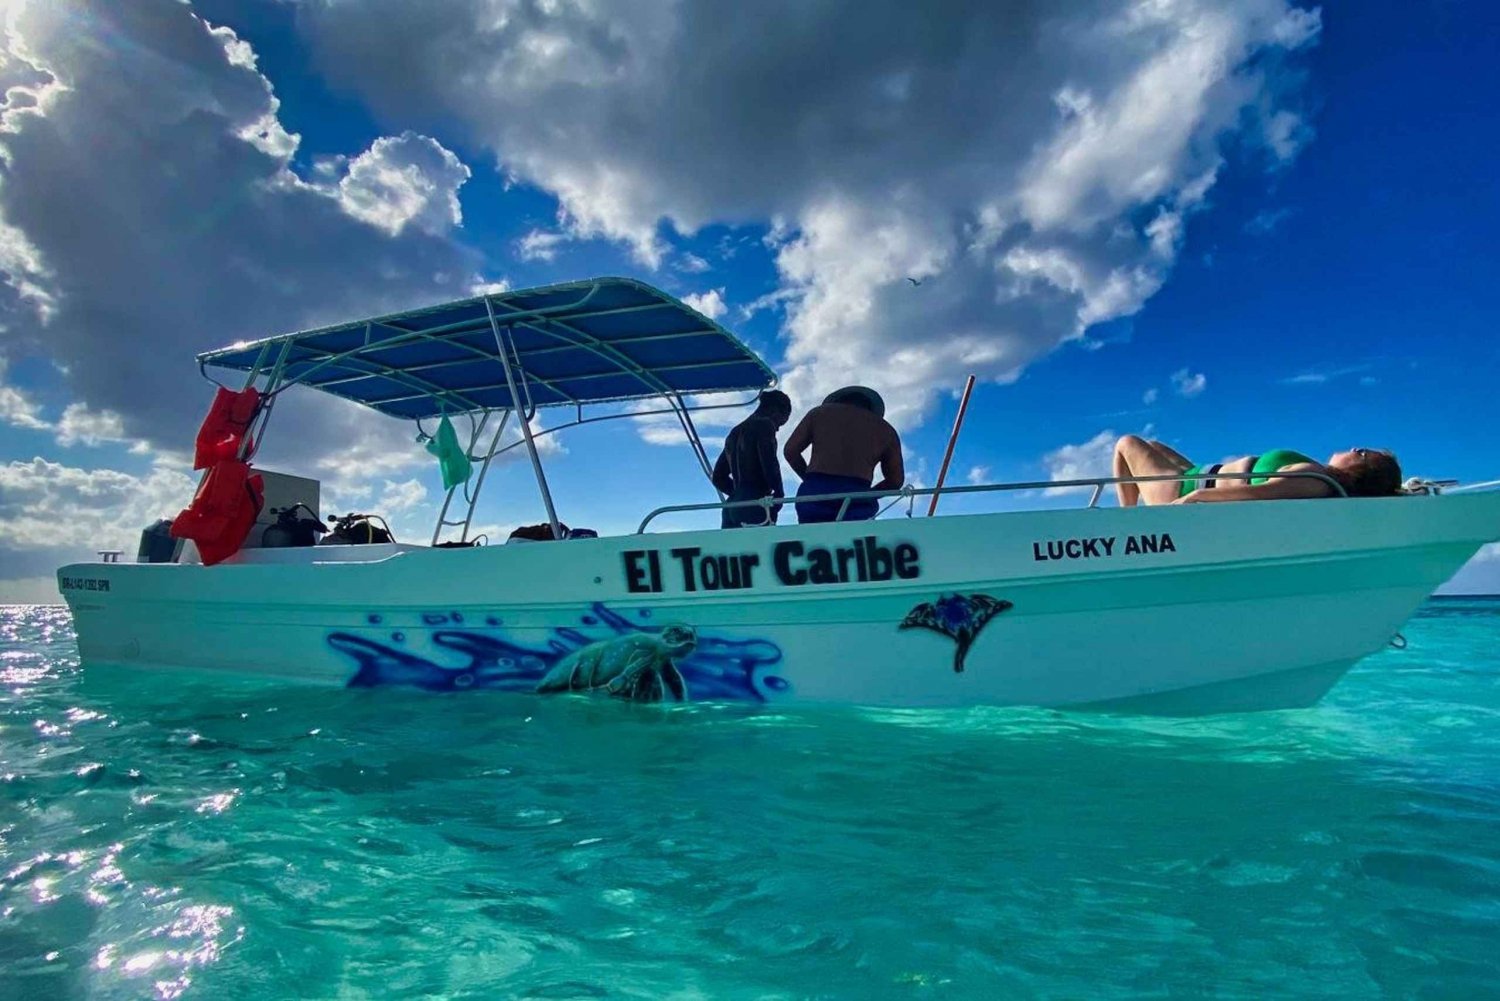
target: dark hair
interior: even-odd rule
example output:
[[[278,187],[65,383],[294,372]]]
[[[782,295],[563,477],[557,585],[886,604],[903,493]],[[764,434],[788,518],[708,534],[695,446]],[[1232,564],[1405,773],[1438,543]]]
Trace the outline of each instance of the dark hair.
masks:
[[[1374,497],[1393,496],[1400,492],[1402,477],[1400,466],[1395,456],[1390,451],[1371,449],[1354,449],[1358,461],[1348,466],[1327,466],[1326,473],[1341,484],[1349,497]]]
[[[792,409],[792,403],[788,395],[778,390],[766,390],[760,394],[757,409],[761,411],[769,411],[778,410],[790,413]]]

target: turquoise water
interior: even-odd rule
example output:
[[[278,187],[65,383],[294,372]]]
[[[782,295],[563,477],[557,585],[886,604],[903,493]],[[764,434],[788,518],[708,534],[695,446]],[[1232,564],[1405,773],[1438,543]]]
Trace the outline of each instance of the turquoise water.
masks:
[[[231,685],[203,678],[81,675],[64,610],[0,610],[0,998],[453,997],[457,998],[1500,997],[1500,601],[1433,602],[1405,629],[1410,648],[1368,659],[1315,710],[1195,720],[1131,719],[1032,710],[771,712],[691,706],[668,710],[600,700]]]

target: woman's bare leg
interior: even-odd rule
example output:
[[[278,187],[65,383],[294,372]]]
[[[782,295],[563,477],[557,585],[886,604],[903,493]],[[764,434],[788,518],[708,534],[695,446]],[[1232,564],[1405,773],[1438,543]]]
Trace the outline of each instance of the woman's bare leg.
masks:
[[[1113,468],[1115,477],[1150,476],[1180,473],[1191,467],[1192,463],[1170,449],[1158,448],[1156,444],[1134,435],[1127,435],[1120,439],[1115,448]],[[1149,505],[1168,504],[1178,496],[1181,486],[1176,482],[1163,481],[1137,484],[1117,483],[1117,493],[1122,507],[1131,507],[1142,501]]]
[[[1159,452],[1176,462],[1181,463],[1181,469],[1191,468],[1194,463],[1164,443],[1158,440],[1150,440],[1149,444]]]
[[[1122,479],[1133,475],[1126,457],[1129,442],[1133,436],[1127,436],[1116,443],[1113,457],[1112,474],[1115,479]],[[1139,500],[1139,487],[1132,483],[1116,483],[1116,488],[1118,501],[1121,507],[1135,507]]]

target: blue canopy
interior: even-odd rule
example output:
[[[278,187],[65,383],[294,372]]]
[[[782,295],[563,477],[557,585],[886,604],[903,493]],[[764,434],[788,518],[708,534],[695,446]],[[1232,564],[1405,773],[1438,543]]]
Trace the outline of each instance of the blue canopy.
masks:
[[[775,384],[775,376],[760,358],[724,328],[666,293],[633,279],[600,279],[499,293],[232,346],[197,356],[200,366],[267,371],[284,357],[282,383],[307,385],[403,419],[514,406],[497,342],[496,329],[509,350],[518,395],[524,408],[631,400],[680,393],[763,390]]]

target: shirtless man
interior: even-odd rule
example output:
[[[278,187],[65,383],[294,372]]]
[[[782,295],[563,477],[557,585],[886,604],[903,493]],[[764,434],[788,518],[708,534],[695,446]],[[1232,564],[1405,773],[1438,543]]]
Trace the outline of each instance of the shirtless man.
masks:
[[[787,439],[783,452],[788,466],[803,480],[796,494],[800,497],[870,490],[875,467],[879,466],[883,478],[873,486],[875,490],[894,490],[904,485],[904,468],[900,440],[894,428],[883,418],[885,406],[878,393],[865,387],[853,386],[836,391],[806,415]],[[842,500],[796,503],[799,524],[836,521]],[[878,513],[879,505],[876,498],[850,500],[843,520],[869,520]],[[803,453],[811,446],[811,462],[804,460]]]

